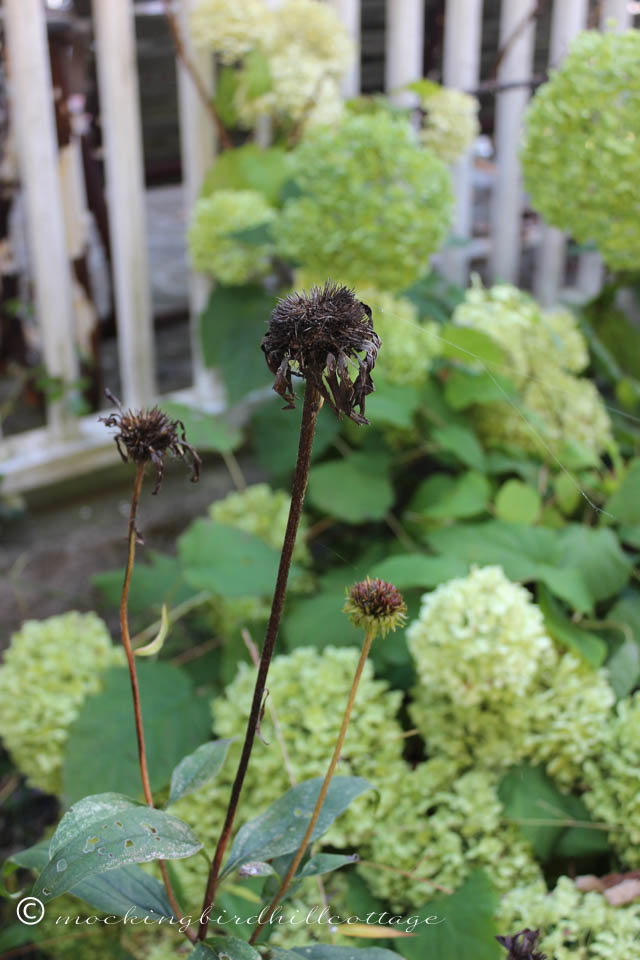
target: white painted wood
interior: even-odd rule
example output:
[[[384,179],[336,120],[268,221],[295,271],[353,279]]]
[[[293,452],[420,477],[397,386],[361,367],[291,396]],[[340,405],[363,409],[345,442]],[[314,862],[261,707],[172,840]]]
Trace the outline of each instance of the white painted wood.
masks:
[[[118,345],[123,401],[127,406],[138,407],[148,404],[155,393],[155,371],[153,325],[148,264],[141,127],[133,15],[133,7],[129,0],[93,0],[94,26],[104,150],[118,336]]]
[[[27,228],[35,292],[36,311],[42,339],[44,361],[49,375],[70,383],[77,379],[78,369],[74,340],[71,275],[67,252],[60,181],[58,175],[58,155],[44,8],[41,0],[5,0],[4,7],[10,69],[12,112],[16,124],[21,178],[26,197]],[[55,435],[70,434],[74,428],[74,420],[61,402],[48,406],[48,421]]]
[[[545,227],[542,233],[540,246],[537,254],[534,281],[534,292],[544,306],[551,306],[556,302],[564,280],[566,263],[566,235],[561,231],[551,227]],[[587,24],[588,0],[556,0],[553,5],[552,12],[549,64],[550,68],[558,68],[568,52],[572,40]]]
[[[607,31],[621,32],[632,26],[633,16],[630,9],[629,0],[602,0],[600,19],[600,25],[602,30]]]
[[[596,295],[600,290],[602,286],[604,278],[604,265],[599,253],[595,252],[583,254],[579,258],[576,280],[576,287],[584,299],[590,299]]]
[[[206,174],[214,162],[217,149],[217,138],[213,121],[202,100],[189,73],[178,59],[177,63],[178,79],[178,99],[183,190],[186,226],[201,189]],[[193,384],[196,394],[203,403],[213,396],[218,396],[221,388],[213,371],[205,366],[202,357],[199,330],[199,318],[208,301],[211,289],[211,280],[205,275],[191,271],[189,282],[190,327]],[[199,75],[208,94],[213,98],[215,82],[213,57],[210,53],[200,50],[193,44],[188,23],[190,10],[197,0],[182,0],[176,12],[186,53]]]
[[[361,0],[328,0],[334,8],[341,22],[345,27],[354,44],[354,62],[343,80],[342,89],[343,94],[346,99],[356,97],[360,92],[361,77],[360,72],[361,34]]]
[[[522,178],[518,154],[522,131],[523,114],[530,96],[530,88],[523,86],[500,92],[496,97],[495,141],[497,161],[497,173],[493,199],[491,228],[492,250],[490,269],[492,278],[497,281],[516,282],[518,277],[521,245],[521,218],[523,206]],[[532,70],[535,22],[530,20],[510,44],[498,70],[498,82],[503,84],[529,80]],[[532,11],[531,0],[502,0],[500,23],[500,48],[504,47]]]
[[[478,86],[482,24],[482,0],[447,0],[445,10],[443,66],[443,82],[445,86],[463,90],[472,90]],[[453,232],[456,237],[470,239],[473,231],[473,156],[470,152],[453,166],[452,173],[456,203]],[[465,285],[468,279],[469,265],[469,248],[448,251],[443,254],[443,272],[454,283]]]
[[[421,78],[423,71],[424,25],[424,0],[387,0],[386,8],[385,57],[385,89],[396,103],[403,105],[413,105],[416,101],[416,96],[407,91],[399,90],[405,85]]]

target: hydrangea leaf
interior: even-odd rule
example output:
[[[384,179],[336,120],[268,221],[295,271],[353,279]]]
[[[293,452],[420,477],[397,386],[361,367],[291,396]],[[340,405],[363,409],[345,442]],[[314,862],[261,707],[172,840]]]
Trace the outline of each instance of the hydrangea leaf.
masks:
[[[129,609],[132,614],[148,614],[150,609],[160,611],[163,604],[172,607],[193,596],[194,590],[185,583],[180,565],[177,558],[150,550],[147,563],[136,563],[132,574],[129,597]],[[100,593],[106,605],[112,608],[117,608],[121,598],[124,569],[119,568],[97,573],[92,576],[92,584]]]
[[[502,485],[495,497],[495,510],[498,518],[507,522],[527,524],[534,524],[539,515],[542,503],[539,493],[533,488],[519,480],[509,479]]]
[[[330,515],[350,523],[359,523],[369,520],[382,520],[394,502],[394,493],[391,481],[387,473],[383,471],[372,471],[369,458],[353,455],[346,459],[324,463],[311,469],[309,478],[308,499],[318,509]]]
[[[297,850],[303,838],[324,778],[313,778],[289,790],[260,815],[242,826],[236,835],[223,875],[227,875],[247,861],[254,860],[267,860]],[[355,798],[372,787],[365,779],[358,777],[340,777],[332,778],[325,801],[310,839],[312,841],[322,835]]]
[[[444,474],[435,474],[425,480],[417,489],[411,502],[407,515],[410,520],[424,528],[424,520],[463,518],[473,517],[485,511],[491,496],[491,486],[486,476],[476,471],[468,471],[454,477]],[[426,522],[427,530],[432,525]]]
[[[468,563],[456,557],[443,556],[433,556],[417,554],[402,554],[389,557],[373,567],[370,576],[380,578],[392,583],[401,590],[413,588],[432,588],[451,579],[464,576],[468,570]]]
[[[219,189],[253,190],[261,193],[270,205],[276,206],[280,200],[283,185],[290,175],[290,157],[283,147],[272,146],[267,149],[260,148],[256,144],[250,143],[220,154],[206,176],[201,192],[201,196],[206,196]]]
[[[252,419],[252,440],[255,453],[260,465],[272,475],[278,477],[285,476],[295,468],[299,437],[299,420],[294,411],[283,411],[281,399],[273,397],[271,402],[266,403],[255,412]],[[324,410],[317,420],[312,453],[312,461],[325,453],[340,432],[340,424],[336,417]]]
[[[473,367],[478,361],[486,365],[504,365],[506,361],[505,354],[499,345],[488,335],[479,330],[470,327],[448,324],[441,330],[442,346],[442,352],[444,356],[457,361],[464,365]]]
[[[497,932],[494,917],[498,904],[498,898],[486,874],[481,870],[475,870],[461,887],[449,896],[440,896],[410,914],[411,919],[418,917],[422,922],[430,918],[431,923],[418,925],[413,931],[419,935],[412,939],[403,940],[394,947],[407,960],[502,960],[504,953],[495,939]]]
[[[131,715],[131,691],[128,671],[122,666],[105,671],[103,691],[86,699],[71,729],[65,751],[63,771],[65,799],[73,802],[95,790],[113,790],[135,796],[141,793],[137,739]],[[152,790],[161,789],[168,783],[173,769],[178,761],[207,737],[210,727],[206,698],[195,698],[191,681],[182,669],[168,663],[144,662],[137,666],[143,717],[145,721],[145,742]],[[115,758],[113,763],[105,763],[105,757]]]
[[[264,291],[262,287],[252,285],[225,287],[218,284],[212,292],[208,303],[200,319],[200,330],[204,360],[207,365],[216,367],[223,379],[230,404],[235,404],[252,390],[270,384],[272,376],[267,368],[259,345],[265,330],[265,323],[275,304],[275,298]]]
[[[184,796],[195,791],[215,777],[224,762],[231,739],[222,739],[201,744],[194,752],[183,758],[173,771],[171,778],[170,794],[167,806],[171,805]]]
[[[592,632],[583,629],[569,619],[544,585],[539,585],[538,590],[538,604],[543,614],[549,634],[562,646],[574,651],[592,667],[597,668],[604,663],[608,652],[607,645],[602,639]]]
[[[614,517],[616,522],[633,526],[640,526],[640,458],[635,458],[629,465],[628,469],[619,487],[609,499],[606,504],[605,510]]]
[[[50,859],[33,887],[33,895],[45,902],[74,888],[87,878],[134,863],[146,862],[156,859],[178,859],[191,856],[201,848],[201,844],[188,826],[173,816],[115,793],[105,793],[85,798],[70,808],[61,821],[50,842]]]
[[[275,583],[279,559],[279,552],[249,533],[205,519],[197,519],[178,540],[178,554],[184,569],[184,577],[195,590],[209,590],[227,597],[270,595]]]
[[[444,450],[453,454],[457,459],[468,467],[478,471],[484,471],[486,467],[486,461],[484,452],[474,432],[467,427],[452,424],[432,430],[431,439]]]
[[[556,555],[560,564],[575,568],[583,578],[592,597],[596,601],[604,600],[620,592],[629,580],[632,570],[632,562],[623,552],[614,532],[607,528],[591,528],[578,524],[571,524],[564,528],[559,535],[559,549]]]
[[[222,453],[227,453],[236,450],[242,443],[242,432],[228,423],[222,418],[185,404],[170,402],[163,402],[162,409],[174,419],[178,419],[184,424],[188,440],[197,451],[214,451]]]
[[[376,383],[376,392],[367,399],[367,416],[372,423],[389,425],[409,430],[413,425],[413,418],[421,403],[420,393],[416,387],[410,384],[401,384],[389,382],[382,382],[378,376]]]
[[[479,372],[457,369],[453,369],[450,373],[445,384],[444,392],[447,403],[456,411],[464,410],[475,404],[491,404],[504,401],[506,392],[510,397],[514,392],[512,383],[506,378],[484,372]]]

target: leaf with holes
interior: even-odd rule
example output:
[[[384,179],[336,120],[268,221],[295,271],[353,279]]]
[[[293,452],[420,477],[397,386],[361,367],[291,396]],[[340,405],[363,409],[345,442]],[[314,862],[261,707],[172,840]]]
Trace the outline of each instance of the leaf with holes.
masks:
[[[289,790],[260,815],[242,826],[235,837],[231,851],[222,875],[227,875],[247,861],[265,861],[297,850],[304,836],[323,782],[323,778],[313,778]],[[311,837],[310,842],[322,835],[357,796],[373,787],[364,778],[340,776],[331,781],[324,803]]]
[[[171,805],[184,796],[194,792],[217,775],[224,762],[231,739],[223,739],[205,743],[200,746],[191,754],[183,758],[174,770],[171,779],[170,796],[167,806]]]
[[[198,852],[202,845],[189,827],[173,816],[134,801],[119,794],[106,793],[87,797],[72,806],[62,819],[50,842],[49,859],[33,888],[33,895],[45,902],[68,891],[90,877],[134,863],[147,862],[156,859],[179,859],[188,857]]]

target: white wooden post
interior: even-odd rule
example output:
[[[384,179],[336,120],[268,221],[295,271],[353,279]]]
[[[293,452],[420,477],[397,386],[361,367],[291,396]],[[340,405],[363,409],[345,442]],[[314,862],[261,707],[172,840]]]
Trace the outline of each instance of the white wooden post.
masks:
[[[412,105],[416,102],[416,96],[407,91],[398,92],[401,87],[422,77],[423,71],[424,27],[424,0],[388,0],[386,7],[385,65],[385,89],[397,104]]]
[[[78,373],[73,321],[71,272],[67,255],[61,187],[58,172],[58,154],[45,15],[42,0],[6,0],[4,5],[10,66],[10,87],[14,120],[17,130],[21,180],[25,188],[28,238],[33,271],[37,315],[42,336],[44,360],[48,375],[59,378],[67,385],[77,379]],[[48,422],[58,435],[72,433],[74,422],[63,401],[48,405]]]
[[[478,86],[482,24],[482,0],[447,0],[444,25],[443,85],[462,90],[472,90]],[[456,237],[470,239],[473,231],[473,154],[469,152],[454,165],[452,172],[456,202],[453,231]],[[442,256],[442,272],[454,283],[465,285],[468,278],[468,253],[464,250],[448,250]]]
[[[600,20],[600,25],[602,30],[609,31],[621,32],[632,26],[633,17],[629,9],[629,4],[628,0],[603,0],[601,9]]]
[[[360,93],[360,71],[361,31],[361,0],[329,0],[352,40],[355,48],[353,64],[343,80],[342,91],[345,98],[354,98]]]
[[[519,86],[499,93],[496,98],[495,139],[497,163],[492,212],[491,273],[494,280],[515,282],[518,276],[521,246],[521,217],[523,205],[522,179],[518,154],[521,139],[523,114],[530,95],[529,86]],[[535,21],[529,21],[516,37],[516,32],[531,13],[531,0],[502,0],[499,38],[500,48],[512,39],[500,65],[497,78],[499,84],[526,81],[531,77],[535,28]]]
[[[119,356],[123,401],[127,406],[140,407],[150,402],[155,392],[154,340],[148,262],[142,145],[133,8],[129,0],[93,0],[94,26],[105,164],[117,322]]]
[[[215,158],[217,147],[217,138],[214,123],[201,98],[189,73],[178,58],[177,62],[178,80],[178,93],[183,193],[187,222],[201,190],[204,179]],[[219,400],[220,389],[212,370],[203,363],[199,324],[200,315],[207,304],[211,289],[211,283],[208,276],[191,271],[189,283],[190,326],[193,386],[197,400],[203,403]],[[215,85],[213,56],[209,52],[200,50],[193,44],[189,26],[189,13],[196,0],[182,0],[177,11],[178,20],[185,51],[200,77],[208,95],[213,98]]]
[[[539,247],[537,251],[534,285],[534,292],[544,306],[552,306],[556,301],[564,279],[566,258],[566,235],[560,230],[545,226],[542,231]],[[549,68],[557,68],[566,55],[572,39],[585,27],[588,9],[588,0],[556,0],[552,10],[551,33],[549,56]]]

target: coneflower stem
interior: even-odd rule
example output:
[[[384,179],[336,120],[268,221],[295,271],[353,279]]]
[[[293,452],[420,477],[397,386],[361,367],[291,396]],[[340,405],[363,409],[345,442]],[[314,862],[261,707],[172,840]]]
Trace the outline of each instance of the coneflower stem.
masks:
[[[289,572],[307,485],[316,420],[323,401],[319,391],[307,382],[301,421],[299,447],[292,488],[291,503],[268,624],[258,669],[251,708],[241,755],[231,793],[225,819],[212,862],[203,904],[198,939],[204,940],[207,934],[210,908],[214,901],[222,862],[231,834],[242,788],[260,719],[268,671],[272,657],[284,603]]]
[[[249,942],[253,944],[259,936],[262,929],[270,920],[276,908],[282,899],[306,851],[325,801],[328,790],[341,754],[362,673],[375,635],[375,630],[367,630],[351,687],[341,726],[330,763],[327,771],[310,820],[297,852],[270,905],[263,920],[262,912]]]
[[[129,670],[132,692],[135,723],[138,746],[140,770],[144,797],[149,807],[154,807],[148,772],[139,688],[134,654],[131,643],[128,619],[128,599],[135,557],[136,537],[136,520],[144,473],[144,463],[138,463],[136,469],[136,474],[130,508],[128,526],[128,552],[120,606],[120,621],[121,635]],[[170,905],[177,918],[183,915],[176,901],[164,861],[160,860],[159,864]],[[196,939],[195,934],[187,928],[184,932],[192,942]]]

